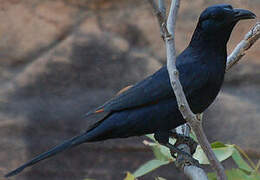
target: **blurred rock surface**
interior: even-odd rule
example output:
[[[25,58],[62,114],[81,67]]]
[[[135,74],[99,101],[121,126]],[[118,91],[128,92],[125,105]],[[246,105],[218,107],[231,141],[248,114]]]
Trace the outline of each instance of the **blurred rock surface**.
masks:
[[[0,175],[64,140],[84,131],[87,126],[95,121],[95,119],[86,120],[81,118],[84,113],[107,100],[123,87],[137,82],[159,69],[165,61],[165,54],[164,45],[160,38],[156,20],[153,16],[150,7],[145,1],[91,0],[46,0],[42,1],[22,0],[1,0],[0,11],[0,80],[1,84],[0,91],[1,98],[0,145]],[[204,123],[205,130],[211,141],[216,140],[237,144],[255,154],[259,153],[260,144],[258,140],[259,135],[260,103],[259,41],[248,53],[241,62],[237,65],[227,74],[224,88],[217,100],[206,113]],[[114,140],[93,144],[83,145],[44,162],[26,171],[13,179],[32,180],[57,179],[75,179],[82,180],[86,177],[98,179],[123,179],[125,172],[134,170],[153,156],[150,150],[143,146],[141,137],[124,140]],[[197,17],[203,8],[216,2],[203,0],[193,1],[183,1],[180,11],[176,37],[177,51],[181,52],[188,43],[196,23]],[[255,21],[242,22],[235,28],[228,47],[230,52]],[[140,179],[150,179],[158,175],[170,179],[183,179],[182,175],[172,166],[166,166]],[[237,7],[250,9],[256,13],[260,6],[259,1],[253,0],[247,1],[220,1],[230,3]]]

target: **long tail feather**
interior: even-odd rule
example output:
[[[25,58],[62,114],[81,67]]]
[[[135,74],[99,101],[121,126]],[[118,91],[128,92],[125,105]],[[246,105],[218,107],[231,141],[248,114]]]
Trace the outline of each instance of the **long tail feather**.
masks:
[[[22,171],[26,168],[35,164],[45,159],[55,155],[63,151],[71,148],[83,143],[89,140],[89,138],[88,134],[85,133],[78,136],[72,138],[53,148],[46,152],[41,154],[34,158],[30,161],[21,166],[5,175],[5,177],[10,177],[16,175]]]

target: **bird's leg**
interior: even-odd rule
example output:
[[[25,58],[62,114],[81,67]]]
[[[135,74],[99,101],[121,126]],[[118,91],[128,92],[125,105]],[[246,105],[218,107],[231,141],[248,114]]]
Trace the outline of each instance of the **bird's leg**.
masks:
[[[195,141],[190,137],[180,134],[179,134],[176,132],[172,132],[170,135],[170,137],[172,137],[176,139],[176,141],[174,145],[176,148],[181,144],[185,144],[189,146],[190,147],[190,151],[192,155],[195,153],[198,143]]]
[[[184,151],[183,151],[176,146],[170,143],[169,142],[169,138],[172,133],[173,132],[167,131],[163,132],[159,131],[161,132],[157,132],[154,134],[154,138],[161,144],[169,148],[172,156],[179,160],[176,163],[176,164],[178,167],[182,164],[188,165],[186,164],[198,166],[199,168],[199,164],[197,160],[195,159],[189,154]],[[180,158],[176,158],[175,154],[177,153],[179,157],[180,156],[182,157]]]
[[[171,155],[174,156],[176,156],[173,154],[177,153],[178,155],[177,159],[176,157],[176,161],[175,163],[178,168],[182,168],[187,165],[193,165],[199,167],[200,167],[200,166],[199,162],[195,159],[189,154],[184,151],[183,151],[180,149],[169,143],[168,142],[165,146],[169,148],[171,152]]]

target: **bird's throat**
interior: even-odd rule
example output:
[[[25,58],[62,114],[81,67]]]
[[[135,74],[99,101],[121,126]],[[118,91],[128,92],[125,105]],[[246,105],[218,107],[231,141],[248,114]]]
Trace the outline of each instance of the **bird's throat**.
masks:
[[[190,43],[189,46],[196,47],[200,46],[204,46],[208,48],[212,48],[216,50],[219,50],[223,52],[226,52],[226,47],[232,31],[235,25],[235,24],[233,25],[221,30],[222,31],[209,31],[201,29],[198,25],[195,30]]]

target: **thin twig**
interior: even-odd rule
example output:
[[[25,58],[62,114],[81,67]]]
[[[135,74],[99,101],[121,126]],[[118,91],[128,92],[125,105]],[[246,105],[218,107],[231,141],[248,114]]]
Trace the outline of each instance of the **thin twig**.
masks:
[[[227,60],[226,71],[227,71],[243,57],[248,49],[260,38],[260,22],[257,22],[253,28],[245,35],[243,40],[239,43],[228,57]]]
[[[244,156],[245,159],[249,162],[250,166],[254,169],[256,169],[256,165],[254,163],[244,151],[244,150],[241,149],[238,145],[234,145],[235,147],[239,152],[242,156]]]
[[[166,20],[166,13],[165,0],[158,0],[159,11],[162,13],[164,20]]]
[[[164,40],[163,25],[164,22],[165,24],[166,20],[166,9],[164,4],[164,0],[157,0],[159,1],[158,5],[159,3],[159,8],[157,5],[154,0],[148,0],[148,1],[151,5],[156,16],[159,24],[160,29],[160,33],[163,40]]]

